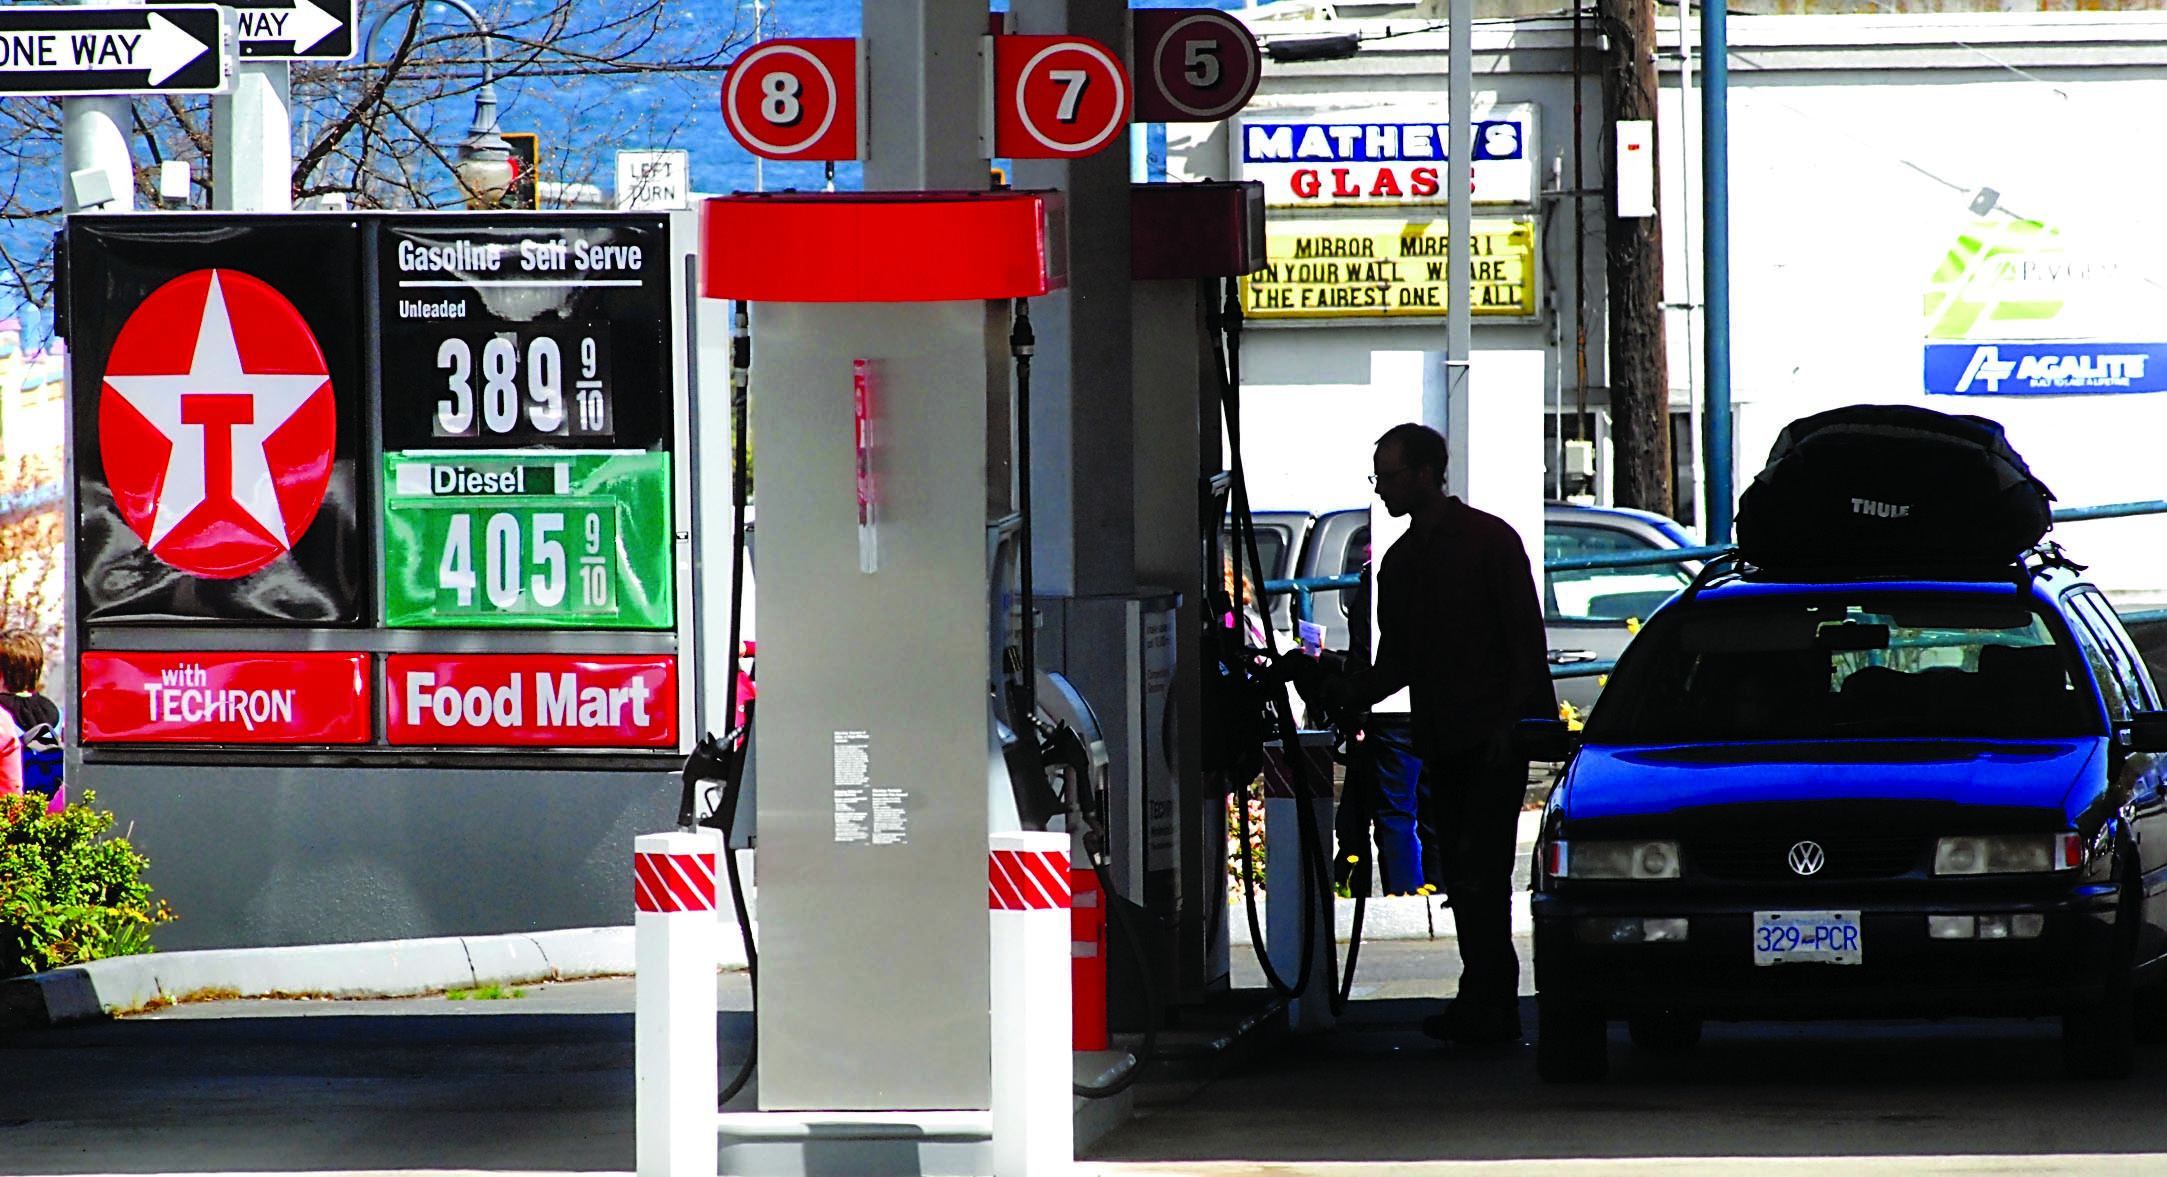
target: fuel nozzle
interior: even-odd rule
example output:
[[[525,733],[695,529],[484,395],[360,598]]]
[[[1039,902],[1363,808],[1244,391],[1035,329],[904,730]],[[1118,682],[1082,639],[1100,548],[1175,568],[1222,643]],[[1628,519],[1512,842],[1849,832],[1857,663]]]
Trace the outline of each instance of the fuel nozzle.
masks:
[[[688,784],[726,779],[730,758],[722,739],[713,733],[706,733],[698,742],[681,770],[681,779]]]
[[[1043,741],[1043,755],[1049,778],[1059,774],[1065,784],[1062,793],[1072,829],[1082,832],[1086,851],[1094,865],[1104,866],[1110,863],[1108,837],[1103,818],[1103,798],[1098,793],[1093,775],[1095,764],[1091,750],[1081,734],[1064,722],[1056,723]]]
[[[729,779],[731,759],[724,741],[712,733],[706,733],[698,742],[680,771],[681,789],[677,827],[691,833],[696,827],[696,800],[700,783]]]
[[[1014,303],[1014,313],[1010,341],[1012,358],[1026,358],[1035,355],[1035,336],[1030,319],[1027,299],[1017,298]]]

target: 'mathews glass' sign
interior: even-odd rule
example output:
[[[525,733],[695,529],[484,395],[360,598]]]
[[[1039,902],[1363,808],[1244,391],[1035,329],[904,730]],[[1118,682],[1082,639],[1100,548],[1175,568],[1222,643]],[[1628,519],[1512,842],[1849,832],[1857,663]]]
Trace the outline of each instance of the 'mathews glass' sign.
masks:
[[[1445,204],[1448,200],[1450,125],[1443,111],[1381,110],[1240,120],[1237,132],[1238,178],[1263,182],[1269,208]],[[1466,170],[1476,204],[1530,204],[1535,197],[1535,107],[1518,103],[1482,112],[1474,122],[1472,160]]]

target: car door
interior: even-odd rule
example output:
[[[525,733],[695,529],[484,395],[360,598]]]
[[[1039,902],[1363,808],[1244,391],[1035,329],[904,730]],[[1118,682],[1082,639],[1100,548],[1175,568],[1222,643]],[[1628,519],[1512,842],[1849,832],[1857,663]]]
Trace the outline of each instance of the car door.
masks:
[[[1674,563],[1641,567],[1547,571],[1543,579],[1543,601],[1549,663],[1555,667],[1617,660],[1644,619],[1665,599],[1690,582],[1690,573]],[[1603,522],[1600,515],[1591,511],[1586,516],[1563,520],[1554,514],[1545,519],[1544,562],[1570,557],[1658,550],[1667,546],[1638,529]],[[1583,713],[1593,707],[1601,689],[1599,676],[1575,676],[1556,679],[1558,698]]]
[[[1296,574],[1302,577],[1322,577],[1359,574],[1364,562],[1370,558],[1370,520],[1367,508],[1328,511],[1319,515],[1310,530]],[[1323,647],[1329,649],[1346,650],[1350,644],[1350,609],[1356,589],[1318,592],[1312,596],[1312,619],[1324,629]]]
[[[2118,777],[2128,782],[2132,825],[2144,879],[2146,935],[2139,941],[2143,960],[2167,951],[2161,930],[2167,927],[2167,795],[2162,795],[2160,756],[2149,753],[2128,753],[2117,759]],[[2114,686],[2109,698],[2118,698],[2122,712],[2114,720],[2125,723],[2132,712],[2159,709],[2155,687],[2110,604],[2095,589],[2081,589],[2070,595],[2071,606],[2097,644],[2108,675],[2112,675]]]

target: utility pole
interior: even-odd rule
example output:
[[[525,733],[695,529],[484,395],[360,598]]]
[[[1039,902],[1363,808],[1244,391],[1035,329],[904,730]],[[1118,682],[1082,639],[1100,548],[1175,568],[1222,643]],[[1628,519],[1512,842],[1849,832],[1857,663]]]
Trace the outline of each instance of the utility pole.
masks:
[[[1654,10],[1653,0],[1598,0],[1599,21],[1611,44],[1602,80],[1609,149],[1605,172],[1612,198],[1606,211],[1608,380],[1612,419],[1613,499],[1618,505],[1673,514],[1668,378],[1663,301],[1663,272],[1660,218],[1651,214],[1658,205],[1653,124],[1657,117]],[[1645,120],[1649,131],[1640,150],[1651,157],[1644,161],[1623,160],[1618,124]],[[1644,175],[1646,213],[1621,216],[1621,203],[1631,205],[1634,174]],[[1621,189],[1621,171],[1628,183]]]

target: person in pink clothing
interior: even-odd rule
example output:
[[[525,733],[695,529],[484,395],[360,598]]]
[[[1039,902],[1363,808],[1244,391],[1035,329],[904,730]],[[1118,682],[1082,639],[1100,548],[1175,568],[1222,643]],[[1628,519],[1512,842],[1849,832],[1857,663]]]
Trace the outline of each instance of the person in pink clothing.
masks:
[[[17,795],[23,793],[22,756],[22,732],[12,717],[4,710],[0,710],[0,796]]]

